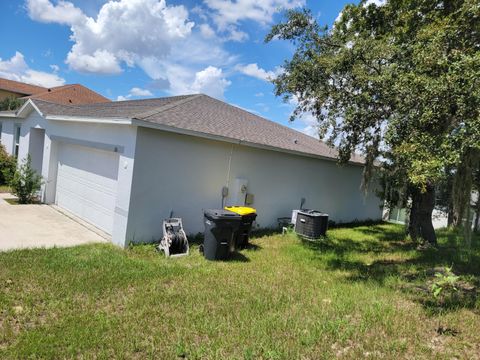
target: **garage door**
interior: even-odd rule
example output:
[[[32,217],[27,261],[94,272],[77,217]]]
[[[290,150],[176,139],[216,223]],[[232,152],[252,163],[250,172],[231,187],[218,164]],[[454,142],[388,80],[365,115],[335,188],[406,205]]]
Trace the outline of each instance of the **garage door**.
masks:
[[[108,233],[112,233],[117,186],[119,155],[115,153],[77,145],[67,144],[60,144],[58,151],[58,168],[56,198],[57,205],[67,210]]]

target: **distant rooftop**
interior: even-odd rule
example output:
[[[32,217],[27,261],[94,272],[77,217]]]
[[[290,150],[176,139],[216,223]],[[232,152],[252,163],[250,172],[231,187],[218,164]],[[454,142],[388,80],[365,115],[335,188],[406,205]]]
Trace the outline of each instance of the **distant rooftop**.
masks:
[[[106,102],[110,102],[112,101],[94,91],[79,84],[70,84],[49,88],[33,85],[11,80],[0,78],[0,90],[3,90],[18,94],[21,99],[29,99],[27,98],[38,99],[63,104],[85,104]]]
[[[47,88],[16,81],[11,80],[2,78],[0,78],[0,89],[16,93],[22,95],[26,96],[43,92],[48,90]]]

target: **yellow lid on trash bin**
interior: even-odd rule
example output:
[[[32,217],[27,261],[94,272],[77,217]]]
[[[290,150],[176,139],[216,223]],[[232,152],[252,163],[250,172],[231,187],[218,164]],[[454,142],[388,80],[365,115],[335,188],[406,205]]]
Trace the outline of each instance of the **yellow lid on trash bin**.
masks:
[[[251,214],[256,213],[256,209],[250,207],[236,206],[232,206],[228,207],[225,207],[225,210],[228,210],[243,216],[243,215],[247,215]]]

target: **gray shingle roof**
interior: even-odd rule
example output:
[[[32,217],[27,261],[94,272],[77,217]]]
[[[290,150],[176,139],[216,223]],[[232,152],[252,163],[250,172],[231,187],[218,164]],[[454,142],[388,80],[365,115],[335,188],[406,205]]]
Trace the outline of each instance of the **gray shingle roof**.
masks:
[[[132,119],[137,115],[149,110],[156,109],[163,106],[192,96],[180,96],[152,99],[119,101],[104,103],[100,103],[72,105],[64,105],[37,99],[32,99],[42,113],[45,115],[89,117],[108,118],[121,118]]]
[[[151,99],[123,101],[117,102],[82,105],[60,105],[38,100],[32,100],[44,115],[108,118],[125,118],[142,121],[201,134],[212,135],[220,137],[282,150],[334,159],[336,158],[337,152],[321,141],[287,127],[263,118],[236,107],[202,94]],[[363,163],[363,159],[359,156],[354,156],[350,161],[354,163]]]

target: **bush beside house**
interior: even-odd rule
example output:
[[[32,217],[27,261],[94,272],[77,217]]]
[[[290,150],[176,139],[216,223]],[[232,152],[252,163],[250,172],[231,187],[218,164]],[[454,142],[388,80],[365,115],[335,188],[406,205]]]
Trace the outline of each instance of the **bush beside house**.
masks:
[[[14,174],[16,170],[16,158],[8,154],[4,146],[0,145],[0,185],[8,185],[12,179]]]
[[[40,189],[42,184],[42,179],[40,175],[32,168],[31,163],[31,159],[29,155],[22,163],[15,172],[9,184],[12,189],[12,193],[18,197],[19,204],[26,204],[33,203],[37,197],[37,193]]]

